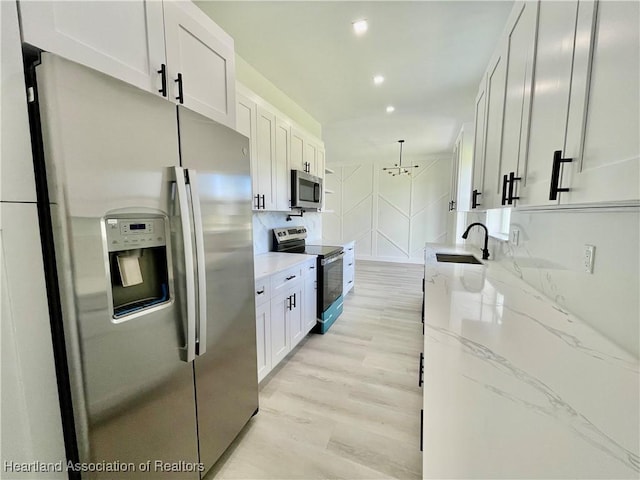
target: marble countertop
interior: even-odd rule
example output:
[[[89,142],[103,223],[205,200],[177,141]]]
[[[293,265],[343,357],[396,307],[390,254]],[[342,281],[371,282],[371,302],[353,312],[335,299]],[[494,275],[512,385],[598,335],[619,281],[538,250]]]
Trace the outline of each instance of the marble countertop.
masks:
[[[459,249],[428,244],[425,253],[425,290],[423,479],[524,478],[531,479],[554,478],[640,478],[640,414],[639,361],[497,264],[473,265],[436,262],[435,252],[463,252]]]
[[[254,274],[256,280],[272,274],[281,271],[298,264],[303,263],[311,259],[317,259],[315,255],[275,252],[270,252],[254,256]]]

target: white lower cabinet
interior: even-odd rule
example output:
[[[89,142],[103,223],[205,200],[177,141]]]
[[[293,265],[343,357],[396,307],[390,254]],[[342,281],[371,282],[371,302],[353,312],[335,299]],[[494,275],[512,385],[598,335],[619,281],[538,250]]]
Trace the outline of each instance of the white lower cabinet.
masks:
[[[344,254],[343,261],[343,297],[345,297],[349,291],[353,288],[354,284],[355,276],[355,240],[343,245]]]
[[[261,305],[256,305],[256,328],[257,350],[257,364],[258,381],[261,381],[271,369],[272,362],[271,347],[271,304],[268,302]]]
[[[290,306],[294,291],[287,290],[285,293],[279,295],[271,300],[271,343],[272,367],[276,365],[288,354],[291,349],[290,318]]]
[[[317,266],[315,260],[307,263],[304,268],[304,289],[303,293],[304,297],[303,304],[303,308],[304,330],[305,334],[310,332],[315,327],[317,320]]]
[[[288,355],[316,324],[316,259],[310,259],[303,264],[274,273],[269,276],[256,281],[256,325],[258,381],[262,380],[274,367]]]

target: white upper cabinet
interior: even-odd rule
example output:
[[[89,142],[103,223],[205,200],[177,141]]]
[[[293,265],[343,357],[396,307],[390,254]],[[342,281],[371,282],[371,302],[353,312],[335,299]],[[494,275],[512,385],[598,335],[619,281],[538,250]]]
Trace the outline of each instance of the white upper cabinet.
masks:
[[[313,136],[301,130],[291,127],[291,151],[290,164],[292,170],[300,170],[319,177],[324,177],[325,152],[323,144]]]
[[[474,129],[474,134],[473,145],[474,143],[471,205],[471,209],[481,208],[483,201],[482,197],[483,193],[484,148],[486,111],[486,83],[484,79],[480,86],[475,102]]]
[[[291,146],[290,165],[292,170],[307,171],[304,164],[305,160],[305,137],[304,133],[297,129],[292,127],[291,130],[291,141],[290,139]]]
[[[472,123],[467,123],[463,125],[454,145],[454,155],[452,169],[452,191],[450,205],[450,210],[465,211],[469,211],[471,207],[471,190],[473,162],[473,146],[474,148],[473,138],[474,132]]]
[[[506,204],[522,207],[612,202],[634,205],[640,200],[640,39],[638,24],[640,4],[635,2],[576,0],[560,2],[545,1],[516,3],[505,32],[506,46],[499,48],[488,68],[476,102],[476,143],[481,136],[483,143],[475,146],[473,188],[480,190],[482,209]],[[492,170],[497,157],[499,162],[495,175]]]
[[[504,44],[494,56],[490,62],[486,79],[486,117],[485,124],[484,157],[482,202],[485,209],[501,206],[501,198],[500,165],[502,142],[503,118],[505,96],[506,62],[507,52]]]
[[[639,187],[640,141],[640,41],[639,34],[640,2],[600,1],[597,6],[592,42],[593,48],[589,85],[586,112],[586,117],[580,117],[580,112],[570,112],[570,119],[577,119],[571,123],[577,131],[584,124],[584,135],[582,156],[576,155],[570,166],[571,174],[569,179],[561,178],[561,186],[570,190],[560,194],[562,203],[577,203],[619,201],[626,202],[640,199]],[[590,44],[588,36],[582,36],[576,46],[586,50]],[[586,8],[581,14],[588,17],[589,12]],[[568,135],[575,142],[576,135]]]
[[[529,119],[531,103],[531,91],[535,44],[536,23],[538,3],[529,1],[516,3],[507,28],[506,41],[506,79],[501,148],[499,171],[501,199],[501,204],[513,204],[513,200],[517,195],[517,187],[519,168],[525,161],[529,127]],[[506,175],[508,182],[504,181]]]
[[[165,49],[163,23],[163,7],[161,2],[134,0],[135,1],[83,2],[55,1],[36,2],[26,1],[19,3],[23,41],[115,77],[145,90],[159,94],[162,86],[160,70],[165,61]]]
[[[276,119],[274,114],[260,106],[257,107],[256,138],[256,168],[252,173],[252,177],[257,188],[256,192],[259,197],[259,208],[266,210],[275,210],[275,195],[273,177],[273,173],[275,169],[275,137]]]
[[[166,51],[170,88],[174,99],[191,109],[230,127],[235,128],[235,60],[233,39],[220,28],[194,4],[188,1],[164,2],[164,13],[166,44]]]
[[[579,158],[582,139],[585,98],[590,52],[590,43],[594,14],[594,1],[541,2],[539,13],[528,151],[525,164],[518,170],[522,178],[518,191],[518,206],[556,204],[564,194],[549,196],[554,168],[554,156],[561,158]],[[565,171],[571,168],[569,163],[557,161],[556,180],[560,189],[568,180]]]
[[[289,123],[276,117],[275,134],[275,143],[274,181],[273,185],[274,191],[275,209],[279,211],[290,210],[290,204],[291,178],[289,164],[290,166],[290,137],[291,127]]]
[[[252,188],[253,202],[252,207],[255,211],[260,208],[261,204],[258,181],[259,176],[258,157],[256,153],[257,148],[256,145],[257,136],[256,132],[257,128],[257,107],[256,103],[241,93],[237,93],[236,98],[236,130],[240,133],[248,137],[250,141],[250,161],[252,184]]]
[[[81,2],[59,1],[42,2],[20,1],[22,35],[25,42],[102,72],[145,90],[163,96],[235,129],[235,61],[233,40],[194,4],[187,1],[159,1],[131,0],[127,1],[99,1]]]

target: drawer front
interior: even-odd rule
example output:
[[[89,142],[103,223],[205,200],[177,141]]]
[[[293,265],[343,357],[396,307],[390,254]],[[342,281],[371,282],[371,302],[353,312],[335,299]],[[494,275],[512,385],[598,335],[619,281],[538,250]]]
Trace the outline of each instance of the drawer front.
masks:
[[[354,254],[355,252],[355,241],[353,241],[343,245],[343,248],[346,256],[350,254]]]
[[[348,268],[354,269],[355,267],[355,256],[353,252],[352,252],[345,254],[343,258],[343,262],[345,273]]]
[[[316,277],[317,275],[317,268],[316,261],[315,259],[307,262],[303,265],[303,277],[307,278],[307,277],[311,276]]]
[[[255,298],[256,306],[261,305],[270,300],[271,295],[270,290],[270,277],[266,277],[255,281]]]
[[[301,281],[303,270],[302,265],[298,265],[272,275],[271,280],[271,285],[272,295],[277,295],[284,289],[288,288],[296,283]]]

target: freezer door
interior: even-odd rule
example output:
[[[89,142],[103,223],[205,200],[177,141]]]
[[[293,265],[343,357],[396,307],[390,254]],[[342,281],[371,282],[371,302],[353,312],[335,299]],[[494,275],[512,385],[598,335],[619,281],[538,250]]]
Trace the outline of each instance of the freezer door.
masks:
[[[204,242],[204,262],[206,270],[206,339],[200,338],[200,343],[206,340],[206,352],[196,358],[195,368],[200,458],[206,469],[213,465],[258,408],[258,402],[253,259],[252,232],[251,187],[248,138],[218,123],[179,106],[180,146],[182,166],[192,175],[196,172]]]
[[[184,310],[179,279],[184,274],[179,263],[181,252],[174,252],[175,265],[169,264],[170,278],[174,280],[169,287],[170,302],[129,319],[114,319],[110,311],[110,275],[105,230],[105,215],[130,214],[143,218],[148,214],[172,215],[174,209],[172,174],[179,159],[175,105],[104,75],[50,54],[43,54],[42,63],[36,70],[44,149],[44,162],[47,168],[54,232],[55,254],[59,280],[76,427],[82,461],[133,463],[136,469],[90,474],[90,478],[149,478],[149,472],[142,472],[138,465],[150,461],[153,474],[156,461],[197,463],[198,459],[192,364],[181,359],[185,344]],[[172,222],[167,237],[168,246],[173,246],[180,233],[179,222]],[[163,473],[163,478],[198,478],[198,471]]]

